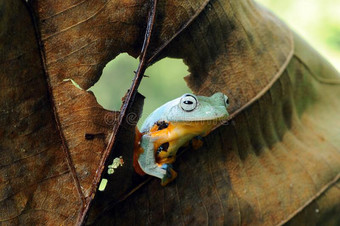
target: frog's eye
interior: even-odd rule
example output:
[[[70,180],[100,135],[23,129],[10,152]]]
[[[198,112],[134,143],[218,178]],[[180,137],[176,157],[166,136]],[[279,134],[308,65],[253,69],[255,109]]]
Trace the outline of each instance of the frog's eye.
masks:
[[[181,98],[180,103],[181,108],[185,111],[189,112],[194,110],[197,106],[197,101],[196,97],[190,94],[187,94]]]
[[[229,105],[229,98],[225,95],[224,94],[225,104],[226,102],[226,107],[230,106]]]

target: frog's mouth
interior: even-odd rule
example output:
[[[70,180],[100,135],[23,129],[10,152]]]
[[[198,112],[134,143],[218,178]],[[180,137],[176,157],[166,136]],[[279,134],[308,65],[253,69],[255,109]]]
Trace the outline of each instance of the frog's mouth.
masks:
[[[203,137],[207,135],[212,131],[223,125],[228,125],[228,119],[229,115],[225,115],[227,116],[222,116],[217,118],[201,120],[183,121],[179,121],[174,124],[178,125],[182,125],[182,126],[190,128],[195,132],[201,131],[205,133],[200,136],[204,136]]]
[[[189,120],[191,119],[186,118],[182,120],[179,120],[175,123],[181,123],[186,124],[184,123],[191,124],[195,123],[208,124],[214,124],[214,125],[218,124],[222,124],[226,122],[229,116],[230,115],[222,115],[224,116],[217,117],[213,117],[200,120],[195,118],[196,119]]]

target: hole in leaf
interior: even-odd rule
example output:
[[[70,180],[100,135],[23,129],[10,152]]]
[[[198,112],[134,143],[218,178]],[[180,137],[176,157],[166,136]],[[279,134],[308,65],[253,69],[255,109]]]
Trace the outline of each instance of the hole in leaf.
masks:
[[[145,73],[148,77],[143,78],[138,91],[146,97],[144,104],[143,114],[137,125],[140,127],[147,116],[160,106],[169,101],[178,97],[185,93],[191,92],[183,78],[188,74],[188,68],[181,59],[174,59],[166,58],[149,67]],[[130,87],[134,76],[134,72],[137,68],[139,61],[125,53],[118,56],[107,64],[104,69],[101,77],[97,83],[88,90],[93,92],[99,104],[108,110],[119,110],[122,104],[122,98]]]
[[[147,69],[145,74],[151,77],[147,78],[143,78],[143,79],[139,88],[139,92],[145,96],[146,98],[144,103],[143,114],[139,122],[138,123],[139,128],[147,116],[160,106],[169,101],[179,97],[185,93],[191,93],[192,91],[188,88],[186,83],[183,78],[189,74],[187,65],[183,64],[183,60],[179,59],[165,58],[156,63]]]
[[[99,80],[89,90],[93,92],[96,98],[98,103],[105,109],[115,111],[119,111],[122,104],[122,99],[131,85],[132,81],[134,77],[134,71],[137,68],[139,61],[125,53],[119,55],[113,60],[107,63]]]

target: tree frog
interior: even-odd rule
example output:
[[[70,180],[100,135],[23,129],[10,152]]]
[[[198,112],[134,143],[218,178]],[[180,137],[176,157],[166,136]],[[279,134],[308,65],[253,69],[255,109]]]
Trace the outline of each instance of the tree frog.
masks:
[[[165,186],[176,178],[177,174],[173,169],[171,164],[175,161],[177,149],[193,140],[206,136],[217,126],[229,116],[227,109],[229,105],[228,97],[222,93],[216,93],[210,97],[200,96],[196,96],[192,94],[185,94],[178,98],[168,102],[158,108],[147,117],[140,130],[136,127],[136,135],[134,149],[134,158],[133,165],[137,173],[141,175],[147,174],[157,177],[161,179],[161,185]]]

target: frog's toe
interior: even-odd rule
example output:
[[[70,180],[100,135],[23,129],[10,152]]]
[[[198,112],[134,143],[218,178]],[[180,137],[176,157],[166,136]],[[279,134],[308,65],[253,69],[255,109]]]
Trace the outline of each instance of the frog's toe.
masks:
[[[167,172],[164,176],[161,181],[161,185],[164,186],[165,186],[174,180],[177,176],[177,172],[173,170],[172,166],[169,164],[164,164]]]

